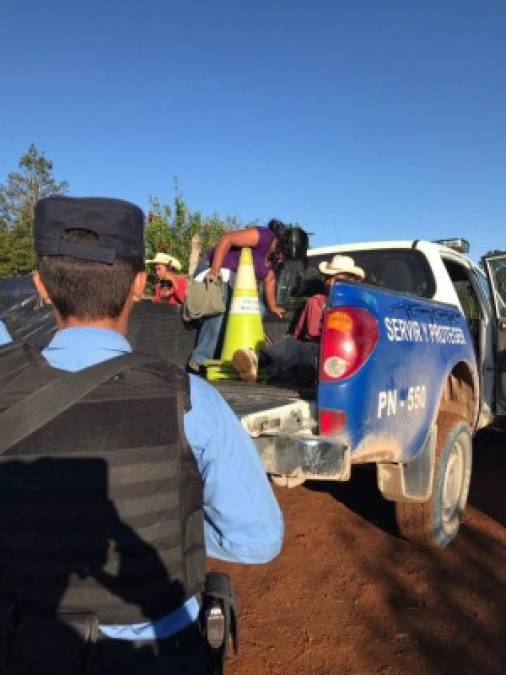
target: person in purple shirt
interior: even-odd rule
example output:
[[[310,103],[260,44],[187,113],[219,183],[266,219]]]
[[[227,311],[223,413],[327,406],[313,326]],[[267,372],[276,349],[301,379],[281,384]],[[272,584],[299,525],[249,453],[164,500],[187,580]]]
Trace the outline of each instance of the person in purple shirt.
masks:
[[[308,245],[308,234],[300,228],[288,226],[276,219],[272,219],[266,227],[260,226],[224,233],[214,248],[207,253],[206,260],[197,269],[201,274],[206,268],[208,278],[215,278],[221,275],[224,279],[224,289],[226,305],[229,301],[233,284],[231,273],[235,273],[238,267],[241,249],[247,247],[252,249],[254,269],[257,280],[263,283],[263,296],[269,312],[281,319],[286,311],[276,303],[276,286],[275,267],[283,260],[300,260],[305,258]],[[205,319],[199,331],[197,343],[188,363],[188,368],[193,372],[199,372],[204,362],[214,357],[222,333],[224,313]],[[225,269],[228,273],[222,274]]]

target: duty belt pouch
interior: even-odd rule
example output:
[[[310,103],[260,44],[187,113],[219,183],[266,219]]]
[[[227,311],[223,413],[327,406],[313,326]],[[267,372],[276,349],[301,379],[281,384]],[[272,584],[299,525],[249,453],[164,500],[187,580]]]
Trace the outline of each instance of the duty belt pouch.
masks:
[[[227,656],[230,642],[236,655],[238,651],[239,637],[237,614],[237,601],[230,577],[223,573],[211,572],[206,575],[203,598],[204,629],[209,647],[213,651],[220,653],[224,662]],[[222,613],[223,621],[220,621],[219,609]],[[221,640],[218,639],[221,633]]]
[[[19,607],[12,607],[4,613],[2,629],[1,652],[2,675],[86,675],[91,674],[95,647],[98,636],[98,618],[92,614],[47,614],[30,611]]]

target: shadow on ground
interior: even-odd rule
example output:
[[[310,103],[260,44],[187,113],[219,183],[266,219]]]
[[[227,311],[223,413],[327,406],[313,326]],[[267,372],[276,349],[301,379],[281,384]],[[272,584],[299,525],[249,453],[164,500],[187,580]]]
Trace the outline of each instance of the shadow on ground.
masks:
[[[322,582],[322,571],[316,574],[318,598],[328,605],[328,626],[323,619],[319,629],[314,625],[313,632],[329,631],[336,650],[332,656],[299,662],[300,673],[403,673],[441,675],[448,673],[494,675],[505,672],[506,652],[504,609],[506,605],[506,435],[502,432],[486,430],[477,435],[474,445],[474,467],[466,519],[456,540],[445,550],[422,547],[403,540],[398,536],[393,505],[383,499],[377,489],[374,467],[354,467],[352,481],[342,484],[313,482],[306,485],[308,501],[327,494],[360,518],[355,518],[343,511],[333,520],[333,538],[338,567],[333,573],[329,563],[332,553],[323,551],[320,538],[317,558],[327,562],[328,581]],[[336,614],[331,609],[333,592],[338,593],[343,604]],[[353,644],[355,649],[352,662],[344,660]],[[340,632],[348,638],[340,641],[333,636]],[[344,575],[348,580],[347,584],[340,583]]]
[[[473,474],[470,493],[469,503],[501,524],[506,527],[506,431],[487,430],[478,433],[474,442]]]
[[[306,488],[312,491],[327,493],[346,507],[369,522],[392,536],[400,536],[395,518],[395,508],[394,503],[388,501],[383,498],[377,487],[376,468],[371,465],[357,465],[353,467],[351,481],[344,482],[310,481],[305,484]]]
[[[473,445],[473,471],[469,499],[470,504],[506,527],[506,432],[487,429],[476,434]],[[399,537],[399,533],[395,518],[395,505],[383,498],[377,487],[376,470],[373,465],[357,465],[353,467],[351,480],[347,482],[308,481],[305,485],[307,489],[318,492],[325,492],[352,511],[390,535]]]

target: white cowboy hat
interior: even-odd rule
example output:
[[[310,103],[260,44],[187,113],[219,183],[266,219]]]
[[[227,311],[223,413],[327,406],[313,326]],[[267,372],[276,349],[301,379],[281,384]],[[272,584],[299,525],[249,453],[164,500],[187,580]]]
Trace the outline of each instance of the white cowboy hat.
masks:
[[[352,257],[344,255],[335,255],[330,262],[326,261],[320,263],[319,268],[320,272],[326,275],[333,276],[337,274],[344,273],[349,274],[361,279],[364,279],[365,273],[361,267],[356,266]]]
[[[168,254],[160,252],[157,252],[154,259],[146,260],[146,264],[161,264],[169,266],[178,271],[182,270],[182,265],[180,261],[174,257]]]

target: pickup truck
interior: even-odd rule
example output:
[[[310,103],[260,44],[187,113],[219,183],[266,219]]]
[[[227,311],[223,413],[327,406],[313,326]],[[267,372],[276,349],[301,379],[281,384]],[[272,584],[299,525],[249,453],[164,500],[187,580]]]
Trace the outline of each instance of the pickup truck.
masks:
[[[272,341],[291,331],[307,298],[320,290],[322,281],[317,265],[337,253],[349,254],[366,272],[365,283],[340,282],[333,286],[324,314],[318,380],[314,387],[301,387],[294,383],[249,383],[231,380],[214,382],[254,439],[267,472],[276,483],[293,487],[307,480],[344,481],[350,479],[353,464],[376,464],[378,488],[385,498],[394,502],[399,530],[407,539],[444,547],[456,536],[465,509],[472,467],[472,437],[479,428],[506,420],[506,254],[487,258],[484,272],[465,255],[467,243],[459,239],[442,242],[410,241],[370,242],[311,249],[305,266],[286,262],[278,271],[277,302],[288,309],[283,320],[267,315],[264,320],[266,333]],[[133,314],[128,337],[135,349],[161,354],[183,367],[193,347],[196,332],[182,323],[177,308],[144,302],[139,303]],[[14,335],[43,345],[54,328],[49,313],[27,297],[3,314]]]
[[[305,279],[313,279],[319,262],[338,252],[350,255],[366,272],[366,284],[339,283],[333,286],[324,316],[319,365],[319,379],[314,407],[301,425],[312,430],[303,438],[296,438],[297,451],[282,427],[270,443],[261,432],[259,445],[267,468],[275,473],[288,455],[302,459],[290,472],[279,471],[288,485],[309,478],[349,479],[352,464],[375,463],[378,488],[385,498],[396,502],[396,515],[400,533],[413,540],[445,547],[456,534],[466,505],[472,466],[472,435],[480,428],[502,420],[506,412],[506,330],[505,295],[506,255],[486,259],[486,274],[463,254],[468,247],[462,239],[439,243],[418,241],[378,242],[312,250]],[[284,282],[283,271],[279,280],[281,293],[285,288],[285,306],[295,300],[290,281]]]

